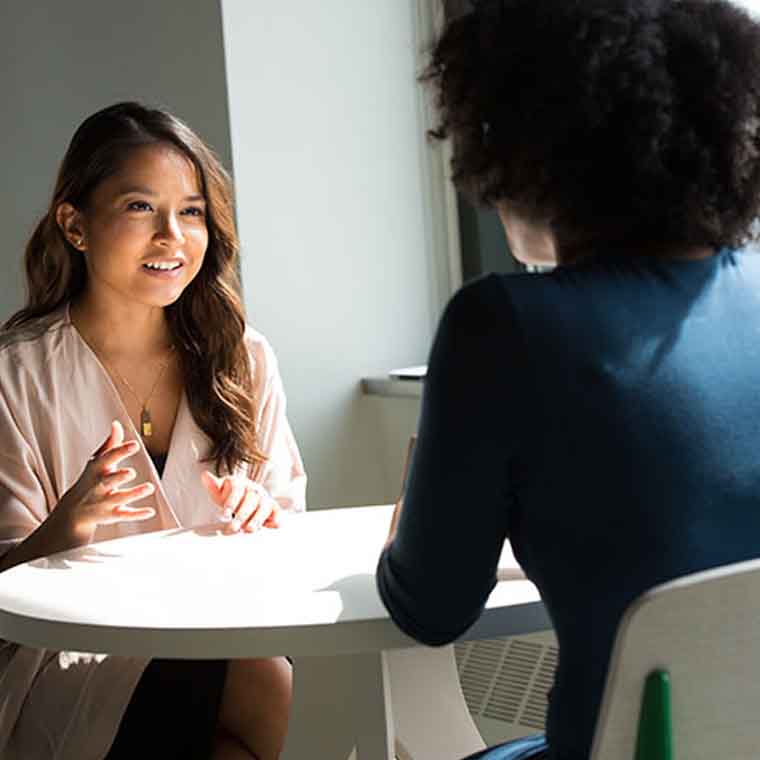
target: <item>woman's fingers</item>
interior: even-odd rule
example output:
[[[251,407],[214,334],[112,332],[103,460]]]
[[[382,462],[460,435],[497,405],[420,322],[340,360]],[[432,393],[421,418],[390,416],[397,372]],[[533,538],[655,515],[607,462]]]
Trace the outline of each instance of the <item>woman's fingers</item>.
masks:
[[[133,480],[136,476],[136,471],[132,468],[123,468],[108,474],[101,476],[98,486],[102,494],[107,495],[112,491],[128,481]]]
[[[102,503],[107,508],[112,510],[117,507],[120,507],[131,502],[144,498],[153,494],[155,490],[155,486],[151,482],[146,482],[141,484],[127,489],[114,491],[104,498]]]
[[[243,500],[246,496],[246,490],[245,481],[233,478],[227,478],[223,491],[225,487],[228,488],[226,497],[223,503],[225,517],[230,517],[234,520],[237,512],[242,505]]]
[[[119,420],[113,420],[108,436],[87,462],[78,480],[61,498],[58,508],[68,513],[68,518],[76,529],[92,529],[101,524],[110,524],[125,520],[144,520],[155,516],[156,510],[152,507],[135,508],[126,506],[131,502],[148,497],[155,492],[157,486],[148,482],[121,491],[119,487],[135,479],[137,474],[134,468],[117,466],[122,460],[135,454],[141,449],[137,440],[124,441],[124,428]]]
[[[271,512],[271,508],[267,506],[264,502],[259,502],[259,505],[254,514],[244,527],[246,532],[254,532],[260,529],[264,524],[268,518]]]
[[[109,448],[112,448],[118,446],[124,442],[124,430],[122,424],[119,420],[113,420],[111,428],[111,433],[110,437],[111,441]]]
[[[92,456],[94,458],[123,443],[124,437],[124,432],[122,424],[117,420],[112,420],[111,427],[108,435],[105,440]]]
[[[97,520],[99,524],[111,524],[128,521],[139,521],[153,518],[157,512],[154,507],[138,507],[130,506],[131,502],[150,496],[155,490],[154,484],[146,482],[134,487],[120,491],[113,491],[100,502],[101,508],[107,511]]]
[[[219,477],[206,470],[202,475],[202,479],[214,501],[223,509],[223,518],[229,521],[225,532],[235,533],[241,530],[253,532],[263,526],[279,527],[279,506],[259,484],[247,478],[238,476],[229,476]]]
[[[267,522],[273,511],[273,500],[266,493],[259,493],[256,507],[249,519],[244,525],[244,529],[248,532],[254,532],[259,529]]]
[[[95,459],[105,452],[112,448],[121,429],[121,435],[123,441],[123,428],[117,420],[113,420],[109,432],[106,438],[96,450],[91,457],[91,461]]]
[[[112,469],[122,460],[137,453],[140,447],[138,442],[133,440],[121,444],[100,455],[98,461],[98,465],[107,471]]]
[[[122,505],[113,509],[113,514],[117,519],[110,522],[133,521],[137,521],[149,519],[155,516],[155,509],[150,507],[133,507]]]
[[[208,470],[204,470],[201,475],[201,479],[215,503],[219,506],[223,508],[228,493],[229,487],[228,478],[216,476]]]
[[[232,519],[229,525],[231,531],[235,532],[244,527],[253,514],[257,507],[259,499],[259,496],[255,490],[243,487],[243,497],[238,507],[231,515]]]
[[[104,524],[120,522],[134,522],[138,520],[149,520],[156,515],[156,510],[151,507],[134,507],[123,506],[119,507],[114,507],[111,512],[112,517],[104,522]]]
[[[281,509],[280,505],[272,498],[272,510],[270,514],[263,523],[263,527],[272,528],[279,528],[281,525],[280,517]]]

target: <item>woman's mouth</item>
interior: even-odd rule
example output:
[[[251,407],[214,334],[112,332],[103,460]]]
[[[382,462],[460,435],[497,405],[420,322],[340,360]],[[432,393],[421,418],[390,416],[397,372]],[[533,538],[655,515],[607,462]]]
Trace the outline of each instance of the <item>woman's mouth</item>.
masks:
[[[183,266],[183,262],[178,261],[172,262],[147,262],[141,266],[143,272],[151,276],[166,279],[172,279],[178,276]]]

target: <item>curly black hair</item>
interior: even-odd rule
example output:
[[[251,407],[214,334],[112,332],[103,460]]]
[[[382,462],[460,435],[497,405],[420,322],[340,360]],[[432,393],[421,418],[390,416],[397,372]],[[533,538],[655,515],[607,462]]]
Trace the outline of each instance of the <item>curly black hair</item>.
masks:
[[[453,145],[452,176],[457,187],[479,203],[510,202],[531,218],[550,223],[558,239],[572,247],[671,245],[737,246],[749,241],[760,207],[760,24],[744,11],[725,0],[485,0],[472,11],[449,22],[433,50],[430,65],[420,78],[433,85],[440,116],[439,127],[429,134],[440,139],[451,136]]]

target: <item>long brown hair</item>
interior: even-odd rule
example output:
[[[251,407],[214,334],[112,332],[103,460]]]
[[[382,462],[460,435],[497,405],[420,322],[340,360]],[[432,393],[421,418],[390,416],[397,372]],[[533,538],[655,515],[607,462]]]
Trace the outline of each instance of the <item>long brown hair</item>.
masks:
[[[213,443],[206,461],[214,461],[219,474],[223,463],[231,473],[239,464],[266,462],[266,457],[259,449],[256,422],[257,399],[252,396],[253,372],[244,340],[245,316],[239,293],[238,267],[239,243],[235,228],[232,188],[228,174],[210,148],[185,124],[165,110],[149,108],[134,102],[120,102],[88,117],[75,133],[62,162],[49,207],[27,244],[25,255],[27,304],[7,320],[2,329],[15,328],[43,317],[78,297],[85,288],[88,273],[81,253],[69,244],[55,220],[56,209],[64,201],[83,211],[97,186],[118,170],[131,150],[161,142],[173,146],[189,159],[196,168],[207,205],[208,244],[202,268],[177,301],[164,309],[181,364],[189,408],[195,421]]]

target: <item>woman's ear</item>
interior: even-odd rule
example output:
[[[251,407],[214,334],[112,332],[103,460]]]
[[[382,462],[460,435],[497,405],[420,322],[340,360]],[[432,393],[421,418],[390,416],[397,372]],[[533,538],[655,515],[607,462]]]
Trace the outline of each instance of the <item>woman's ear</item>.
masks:
[[[82,251],[86,251],[86,237],[84,232],[82,215],[73,205],[67,202],[63,202],[57,206],[55,217],[58,225],[67,241],[76,249]]]

